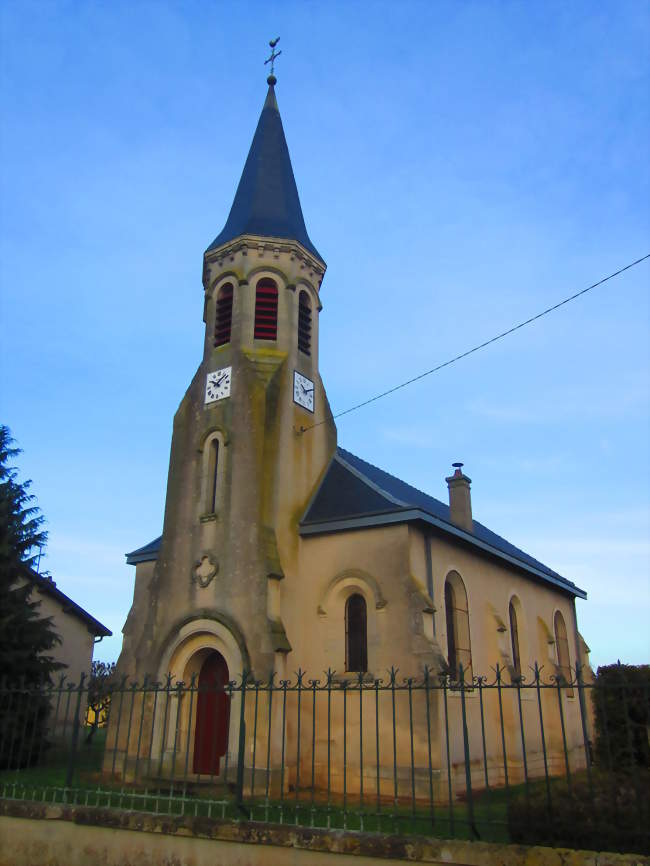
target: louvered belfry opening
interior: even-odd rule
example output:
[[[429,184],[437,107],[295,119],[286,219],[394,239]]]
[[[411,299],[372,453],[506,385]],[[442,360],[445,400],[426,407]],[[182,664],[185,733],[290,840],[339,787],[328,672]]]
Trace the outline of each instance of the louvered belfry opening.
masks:
[[[267,278],[259,281],[257,285],[255,311],[254,338],[265,340],[276,340],[277,336],[278,290],[273,280]]]
[[[215,321],[214,344],[217,347],[229,343],[231,339],[232,313],[233,297],[233,288],[232,284],[226,284],[220,290],[217,297]]]
[[[312,309],[310,300],[307,291],[301,290],[299,297],[298,338],[298,349],[305,354],[309,356],[311,352]]]

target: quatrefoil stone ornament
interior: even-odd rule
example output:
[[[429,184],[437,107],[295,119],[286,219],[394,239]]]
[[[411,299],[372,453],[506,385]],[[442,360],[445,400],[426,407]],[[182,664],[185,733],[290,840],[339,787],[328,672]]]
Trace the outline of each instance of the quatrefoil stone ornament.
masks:
[[[214,560],[208,554],[204,554],[198,562],[196,562],[193,571],[193,579],[203,588],[207,587],[218,572],[218,563]]]

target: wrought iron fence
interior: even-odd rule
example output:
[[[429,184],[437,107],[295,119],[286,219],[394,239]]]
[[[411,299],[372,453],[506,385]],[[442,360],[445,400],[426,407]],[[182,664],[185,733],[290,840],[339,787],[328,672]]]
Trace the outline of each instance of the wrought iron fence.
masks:
[[[394,668],[384,678],[328,671],[318,680],[299,669],[291,679],[257,678],[247,672],[235,680],[207,680],[194,673],[189,682],[114,679],[103,684],[85,680],[36,686],[4,680],[0,688],[0,797],[244,820],[504,841],[561,842],[566,837],[554,832],[574,810],[588,840],[609,819],[629,841],[609,846],[648,849],[648,693],[624,680],[600,689],[577,668],[570,682],[555,672],[547,678],[536,664],[528,678],[519,677],[509,668],[496,667],[491,678],[478,676],[466,683],[461,668],[459,681],[426,669],[420,677],[404,677]],[[633,704],[644,712],[620,711]]]

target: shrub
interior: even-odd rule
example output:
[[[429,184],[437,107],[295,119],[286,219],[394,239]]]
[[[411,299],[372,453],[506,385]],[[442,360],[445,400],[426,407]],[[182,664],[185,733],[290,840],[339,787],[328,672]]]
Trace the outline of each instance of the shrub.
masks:
[[[648,739],[648,729],[650,725],[650,665],[637,666],[619,664],[599,667],[593,689],[593,698],[595,729],[595,759],[601,767],[616,771],[629,771],[637,767],[650,767],[650,745]]]
[[[638,771],[633,779],[627,774],[600,773],[592,774],[592,789],[584,776],[573,778],[570,792],[565,779],[551,781],[551,808],[549,812],[546,785],[536,782],[531,786],[528,801],[523,791],[512,798],[508,806],[508,823],[511,840],[518,843],[599,851],[644,854],[650,853],[650,811],[648,793],[650,782],[650,772]]]
[[[99,661],[92,661],[91,674],[88,682],[87,705],[85,724],[87,729],[86,736],[86,743],[90,743],[97,730],[106,725],[110,706],[112,692],[116,685],[116,662],[107,663]]]

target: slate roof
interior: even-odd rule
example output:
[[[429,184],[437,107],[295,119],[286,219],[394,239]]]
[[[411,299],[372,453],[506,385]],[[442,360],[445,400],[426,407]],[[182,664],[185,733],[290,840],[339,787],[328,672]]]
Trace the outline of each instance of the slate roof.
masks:
[[[420,521],[433,526],[439,530],[523,570],[576,596],[586,598],[586,593],[568,580],[475,520],[471,534],[451,523],[449,506],[339,447],[328,469],[300,524],[301,535],[309,535],[403,522]]]
[[[208,251],[229,242],[244,234],[250,234],[298,241],[324,264],[324,261],[312,243],[307,232],[273,85],[271,83],[260,117],[225,227],[208,248]]]
[[[157,558],[162,540],[162,536],[160,536],[142,547],[138,549],[126,554],[127,564],[136,564],[140,562],[156,560]]]
[[[587,598],[586,592],[564,577],[475,520],[471,534],[451,522],[449,506],[339,447],[300,524],[300,535],[305,536],[408,522],[422,522],[457,540],[526,572],[527,574],[581,598]],[[157,559],[161,541],[160,537],[126,556],[128,564]]]
[[[73,615],[84,622],[89,632],[95,636],[107,637],[112,635],[112,631],[96,619],[59,589],[52,579],[44,577],[29,567],[23,567],[22,572],[23,576],[37,588],[39,592],[52,598],[60,604],[63,612]]]

